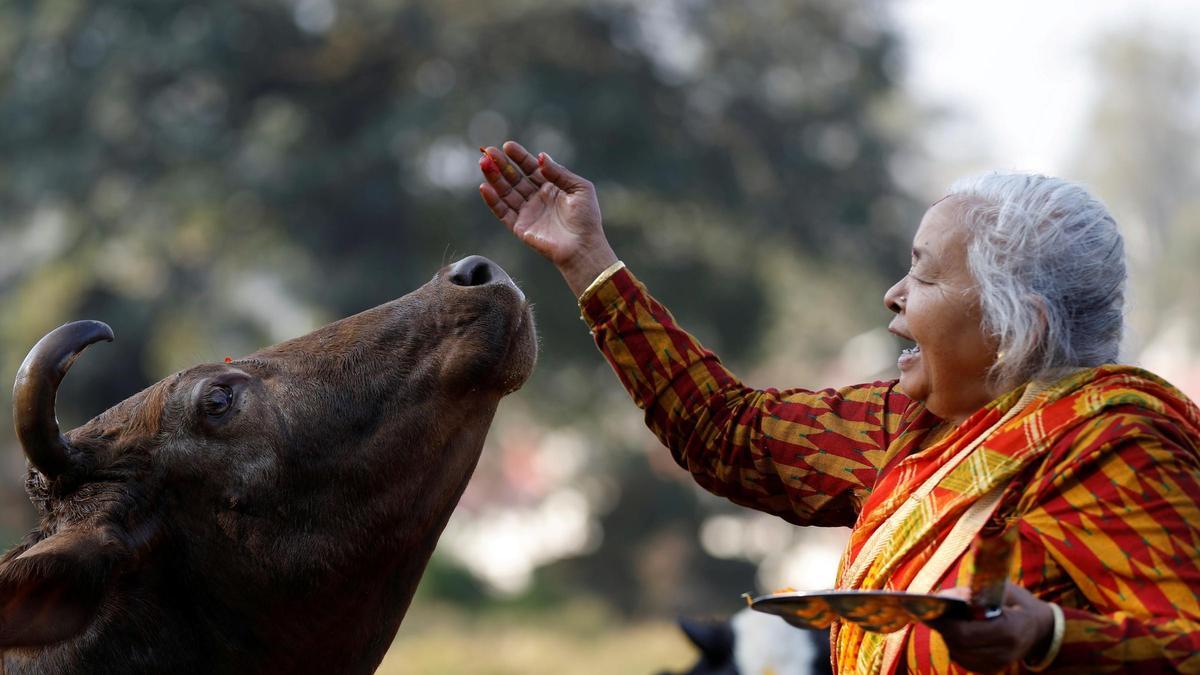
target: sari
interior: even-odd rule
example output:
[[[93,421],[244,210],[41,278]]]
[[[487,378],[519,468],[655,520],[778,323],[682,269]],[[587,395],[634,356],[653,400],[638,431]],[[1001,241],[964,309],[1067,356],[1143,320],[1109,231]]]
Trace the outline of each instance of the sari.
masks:
[[[793,524],[853,527],[839,570],[839,587],[931,590],[967,585],[973,556],[946,545],[961,518],[986,505],[984,530],[1016,526],[1018,535],[1009,579],[1064,611],[1065,633],[1054,668],[1067,667],[1084,674],[1127,670],[1200,672],[1200,414],[1193,403],[1157,376],[1129,366],[1109,365],[1077,371],[1057,381],[1020,387],[997,398],[953,428],[897,389],[895,380],[815,391],[748,388],[684,329],[627,269],[620,269],[591,286],[580,298],[581,313],[598,347],[658,438],[699,485],[738,504],[779,516]],[[937,633],[919,624],[890,638],[835,623],[832,646],[836,671],[868,673],[958,673]],[[936,476],[916,504],[905,507],[908,497]],[[943,549],[953,555],[950,560],[931,561]]]
[[[1129,366],[1110,365],[1081,370],[1027,396],[1030,384],[1023,385],[993,401],[964,421],[955,432],[919,452],[903,458],[884,473],[863,510],[843,557],[838,580],[838,588],[931,591],[929,587],[915,588],[911,586],[935,555],[963,513],[980,500],[1007,487],[1008,483],[1035,463],[1044,462],[1050,448],[1071,431],[1096,420],[1113,409],[1143,409],[1155,415],[1168,415],[1200,437],[1200,419],[1194,405],[1168,384],[1148,372]],[[868,633],[853,623],[838,623],[831,639],[838,671],[872,675],[897,671],[899,651],[885,646],[906,640],[908,630],[893,634]],[[944,474],[918,506],[901,512],[902,506],[932,475],[940,471]],[[1074,442],[1084,454],[1107,440],[1102,426]],[[872,535],[878,535],[876,551],[865,550]],[[946,467],[964,449],[970,450],[954,467]],[[1055,471],[1056,465],[1041,466],[1043,472]],[[1019,519],[1019,514],[1009,513],[1007,519]]]

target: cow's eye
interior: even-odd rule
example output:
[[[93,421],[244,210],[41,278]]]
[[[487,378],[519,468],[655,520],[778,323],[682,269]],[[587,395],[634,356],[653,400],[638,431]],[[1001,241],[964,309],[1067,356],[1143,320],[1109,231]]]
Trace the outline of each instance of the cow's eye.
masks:
[[[213,386],[202,399],[201,406],[205,414],[214,417],[222,415],[227,412],[231,405],[233,400],[233,396],[232,392],[228,387],[222,386]]]

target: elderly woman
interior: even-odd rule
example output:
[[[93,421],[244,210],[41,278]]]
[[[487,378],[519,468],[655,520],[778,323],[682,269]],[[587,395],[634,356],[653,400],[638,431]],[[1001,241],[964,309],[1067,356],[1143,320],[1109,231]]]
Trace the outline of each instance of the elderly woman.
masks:
[[[541,154],[535,158],[515,142],[484,150],[482,197],[492,211],[516,236],[557,265],[573,292],[599,347],[661,441],[704,488],[801,525],[853,526],[837,577],[840,588],[963,592],[972,563],[969,544],[984,528],[1016,527],[1017,541],[1001,616],[986,620],[943,620],[885,635],[834,623],[833,664],[840,673],[945,672],[1061,668],[1090,673],[1138,668],[1145,672],[1200,669],[1200,410],[1179,391],[1147,371],[1115,364],[1121,332],[1125,271],[1121,236],[1104,206],[1075,184],[1044,176],[992,174],[959,182],[924,215],[913,241],[911,270],[884,295],[892,333],[915,344],[899,355],[900,379],[829,390],[754,390],[744,386],[689,335],[618,260],[604,235],[593,185]]]

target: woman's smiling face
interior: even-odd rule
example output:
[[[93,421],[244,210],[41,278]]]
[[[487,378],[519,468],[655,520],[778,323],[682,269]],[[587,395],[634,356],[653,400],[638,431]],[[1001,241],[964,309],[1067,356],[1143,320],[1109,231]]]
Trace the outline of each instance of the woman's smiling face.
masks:
[[[959,216],[959,204],[953,197],[936,202],[925,214],[914,238],[910,272],[885,293],[885,305],[897,315],[889,325],[889,331],[917,344],[902,353],[898,361],[900,372],[899,388],[910,397],[924,402],[928,410],[956,425],[1002,392],[994,392],[988,380],[988,372],[996,357],[996,344],[984,332],[978,293],[967,263],[968,233]]]

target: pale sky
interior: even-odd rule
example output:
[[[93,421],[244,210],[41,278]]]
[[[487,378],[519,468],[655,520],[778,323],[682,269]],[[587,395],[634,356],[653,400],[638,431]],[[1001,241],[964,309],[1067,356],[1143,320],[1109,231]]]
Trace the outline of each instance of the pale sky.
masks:
[[[1067,169],[1094,92],[1092,54],[1105,36],[1116,31],[1140,30],[1164,36],[1185,36],[1200,58],[1200,2],[1194,0],[1010,0],[999,2],[948,0],[898,0],[889,6],[907,42],[906,87],[920,103],[944,105],[960,114],[961,124],[939,131],[929,149],[934,159],[956,164],[954,171],[994,168],[1034,171],[1062,175]]]

